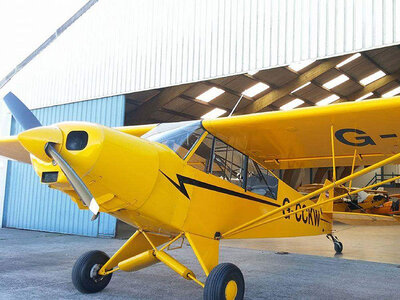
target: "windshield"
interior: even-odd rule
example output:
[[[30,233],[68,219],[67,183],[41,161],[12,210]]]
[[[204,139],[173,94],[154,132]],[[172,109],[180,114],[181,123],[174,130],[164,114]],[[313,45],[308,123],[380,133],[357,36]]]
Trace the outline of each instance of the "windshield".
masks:
[[[185,158],[188,153],[202,134],[204,133],[204,129],[201,126],[201,121],[188,121],[190,122],[167,123],[161,124],[141,137],[148,140],[156,142],[163,144],[167,146],[180,156],[181,158]]]

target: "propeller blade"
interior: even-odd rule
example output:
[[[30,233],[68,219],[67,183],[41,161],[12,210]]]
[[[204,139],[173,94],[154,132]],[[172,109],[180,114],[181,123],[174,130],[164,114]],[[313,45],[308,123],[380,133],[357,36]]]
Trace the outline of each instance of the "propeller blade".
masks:
[[[4,98],[4,100],[7,106],[14,117],[17,121],[23,128],[25,130],[26,130],[37,127],[42,126],[38,119],[35,116],[25,105],[22,101],[11,92],[9,92]]]
[[[97,218],[99,211],[99,206],[97,202],[87,187],[82,180],[75,171],[64,159],[56,150],[50,142],[46,147],[46,151],[54,160],[59,166],[78,195],[87,207],[91,210],[94,215],[91,220],[95,220]]]

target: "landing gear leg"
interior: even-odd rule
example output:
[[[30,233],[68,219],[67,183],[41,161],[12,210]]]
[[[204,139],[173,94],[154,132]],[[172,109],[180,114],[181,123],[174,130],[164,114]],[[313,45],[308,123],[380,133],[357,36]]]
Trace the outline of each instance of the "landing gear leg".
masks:
[[[327,234],[326,237],[334,243],[334,247],[336,254],[341,254],[343,250],[343,246],[342,242],[340,242],[338,238],[335,236],[331,234]]]

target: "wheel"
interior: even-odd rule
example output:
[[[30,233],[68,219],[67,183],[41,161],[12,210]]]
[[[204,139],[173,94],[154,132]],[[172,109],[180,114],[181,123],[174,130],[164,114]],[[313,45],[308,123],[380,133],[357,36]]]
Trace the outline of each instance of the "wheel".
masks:
[[[337,254],[343,253],[342,252],[343,248],[343,244],[339,241],[335,241],[334,244],[334,248]]]
[[[72,282],[76,289],[82,293],[94,293],[98,292],[102,290],[107,286],[111,279],[112,274],[107,275],[103,276],[98,275],[98,272],[101,268],[109,259],[108,255],[101,251],[94,250],[84,253],[75,263],[72,270]]]
[[[245,285],[243,275],[239,268],[233,264],[229,263],[223,263],[218,265],[211,271],[206,280],[203,296],[204,300],[225,300],[223,299],[232,300],[239,300],[243,299],[244,295]]]

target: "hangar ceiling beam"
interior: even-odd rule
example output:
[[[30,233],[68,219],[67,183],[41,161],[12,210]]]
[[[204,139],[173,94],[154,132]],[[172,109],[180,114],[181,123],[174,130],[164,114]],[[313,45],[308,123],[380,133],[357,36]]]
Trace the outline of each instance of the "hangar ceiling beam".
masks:
[[[374,92],[381,87],[393,81],[399,80],[400,78],[400,71],[385,76],[367,85],[361,90],[352,94],[347,97],[348,101],[353,101],[371,92]],[[347,100],[341,99],[336,102],[342,102]]]
[[[240,114],[245,114],[257,112],[281,98],[289,94],[290,92],[312,80],[329,70],[333,68],[339,63],[349,57],[349,55],[345,56],[335,57],[322,62],[315,67],[305,72],[298,77],[294,79],[280,88],[271,91],[265,95],[256,100],[252,103],[243,109],[237,112]]]
[[[197,120],[198,118],[192,115],[186,113],[180,112],[177,111],[164,108],[160,108],[160,111],[164,112],[177,116],[182,117],[189,120]]]
[[[372,58],[365,52],[364,52],[360,54],[376,67],[380,70],[381,70],[387,74],[389,74],[391,73],[380,65]],[[394,80],[398,83],[400,83],[399,80]],[[378,94],[376,95],[380,97],[382,95],[378,95]]]
[[[272,90],[276,90],[280,88],[277,85],[273,84],[270,83],[262,79],[261,80],[258,76],[247,74],[249,73],[246,73],[242,75],[244,76],[254,80],[258,82],[261,82],[270,86],[271,90],[268,92],[271,92]],[[316,104],[311,101],[303,97],[301,97],[292,93],[287,94],[293,98],[297,98],[302,100],[306,103],[311,106],[313,106]],[[273,110],[278,110],[278,108],[272,105],[269,105],[269,107],[275,109]]]
[[[202,105],[214,109],[212,108],[217,108],[227,110],[229,110],[229,108],[214,104],[210,102],[207,102],[196,99],[186,95],[183,94],[178,97],[188,101]]]
[[[237,92],[233,90],[222,85],[216,84],[217,83],[207,82],[208,81],[204,82],[204,83],[210,86],[218,88],[223,90],[228,93],[237,97],[240,98],[242,95],[240,92]],[[255,101],[255,99],[251,97],[249,97],[245,95],[243,95],[243,97],[244,98],[251,101]]]
[[[318,83],[315,79],[314,80],[310,80],[311,83],[316,86],[326,91],[331,94],[335,94],[339,96],[340,96],[340,98],[346,99],[346,96],[333,91],[332,90],[327,88],[323,86],[323,84]],[[295,74],[300,75],[295,71],[294,71],[287,67],[285,67],[287,70]],[[337,69],[335,65],[335,68],[331,68],[333,69]],[[342,73],[344,72],[339,71]],[[315,104],[314,102],[313,105]]]
[[[158,110],[162,107],[169,102],[194,86],[194,84],[184,84],[186,85],[181,85],[170,88],[167,88],[155,96],[145,102],[135,110],[127,115],[127,119],[133,124],[142,124],[146,123],[153,112]]]

